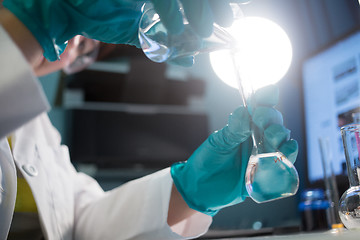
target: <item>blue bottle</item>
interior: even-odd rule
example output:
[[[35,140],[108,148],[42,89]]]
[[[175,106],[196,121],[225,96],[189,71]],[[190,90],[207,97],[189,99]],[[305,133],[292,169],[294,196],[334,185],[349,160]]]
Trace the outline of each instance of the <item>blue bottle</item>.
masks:
[[[299,205],[299,210],[301,214],[302,221],[301,228],[302,231],[318,231],[330,229],[329,215],[328,212],[330,208],[330,202],[325,199],[325,195],[323,189],[308,189],[303,191],[301,195],[301,201]]]

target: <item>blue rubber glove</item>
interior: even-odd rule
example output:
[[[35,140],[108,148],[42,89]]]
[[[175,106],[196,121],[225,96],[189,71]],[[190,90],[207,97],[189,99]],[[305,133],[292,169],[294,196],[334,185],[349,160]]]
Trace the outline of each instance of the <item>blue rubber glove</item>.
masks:
[[[10,10],[33,34],[44,50],[44,55],[48,60],[53,61],[57,60],[66,47],[67,41],[76,35],[82,35],[86,37],[109,43],[118,43],[134,45],[139,47],[138,34],[138,23],[142,13],[141,6],[149,0],[25,0],[4,0],[3,6]],[[215,21],[222,25],[229,25],[232,20],[230,13],[230,8],[227,0],[217,1],[219,0],[182,0],[186,14],[190,22],[202,37],[208,35],[212,32],[212,23]],[[181,15],[178,9],[177,0],[152,0],[155,7],[169,31],[176,32],[181,31],[183,27]],[[185,59],[177,64],[184,65],[189,65],[192,59]]]
[[[171,168],[171,173],[175,186],[189,206],[191,208],[209,215],[213,216],[221,209],[241,202],[248,196],[245,185],[245,174],[252,147],[250,124],[250,120],[248,112],[246,108],[240,107],[233,112],[229,118],[228,125],[222,129],[211,134],[208,138],[191,156],[187,161],[174,164]],[[296,141],[290,138],[290,131],[283,126],[283,121],[281,113],[274,108],[278,100],[278,88],[275,86],[271,86],[258,90],[255,94],[252,103],[255,107],[251,109],[253,123],[257,125],[261,132],[263,131],[266,148],[271,152],[277,149],[287,156],[290,161],[294,163],[296,159],[298,150],[298,146]]]
[[[139,46],[137,34],[138,30],[138,23],[141,16],[141,7],[145,1],[129,0],[25,0],[5,0],[2,5],[10,10],[33,34],[44,50],[44,55],[48,60],[53,61],[57,60],[66,46],[67,41],[76,35],[82,35],[89,38],[98,40],[109,43],[121,43]]]

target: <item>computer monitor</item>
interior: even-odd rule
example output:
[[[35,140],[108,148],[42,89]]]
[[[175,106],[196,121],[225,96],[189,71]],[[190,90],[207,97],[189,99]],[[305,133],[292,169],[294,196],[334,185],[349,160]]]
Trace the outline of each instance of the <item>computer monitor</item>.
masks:
[[[341,126],[352,122],[352,113],[360,111],[360,31],[355,31],[332,44],[324,50],[315,54],[306,60],[303,65],[303,83],[305,124],[307,153],[307,169],[308,181],[311,183],[324,178],[319,139],[328,139],[329,143],[329,153],[332,159],[334,172],[335,175],[342,175],[346,170],[345,159],[340,130]]]

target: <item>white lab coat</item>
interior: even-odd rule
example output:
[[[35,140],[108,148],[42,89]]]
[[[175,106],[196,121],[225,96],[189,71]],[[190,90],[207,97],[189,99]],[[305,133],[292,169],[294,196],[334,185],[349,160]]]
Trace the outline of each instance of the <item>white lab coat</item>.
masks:
[[[32,190],[38,209],[42,229],[46,239],[107,239],[111,240],[120,239],[144,239],[149,240],[176,239],[193,238],[206,232],[212,221],[211,217],[200,213],[196,214],[171,228],[167,224],[167,214],[172,182],[168,168],[134,181],[129,182],[109,192],[104,192],[95,180],[85,174],[76,172],[70,161],[67,147],[60,144],[60,135],[51,124],[45,112],[48,108],[48,104],[36,78],[32,75],[32,71],[17,48],[7,35],[4,29],[0,26],[0,145],[0,240],[6,239],[12,219],[16,195],[16,165],[28,182]],[[12,133],[13,138],[13,151],[12,153],[5,136]]]

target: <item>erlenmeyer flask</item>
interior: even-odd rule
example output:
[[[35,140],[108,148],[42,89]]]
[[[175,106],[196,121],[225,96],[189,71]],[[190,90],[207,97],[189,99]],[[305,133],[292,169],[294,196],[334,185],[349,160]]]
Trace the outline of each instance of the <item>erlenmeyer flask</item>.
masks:
[[[226,31],[220,26],[216,24],[213,25],[213,32],[211,36],[207,38],[201,38],[192,28],[188,22],[181,8],[179,9],[183,14],[184,31],[179,35],[170,34],[161,21],[159,16],[154,9],[151,4],[146,4],[147,6],[140,20],[138,35],[141,47],[146,56],[151,60],[155,62],[163,62],[177,59],[178,58],[189,56],[194,56],[200,53],[210,52],[223,49],[230,49],[236,44],[236,40]],[[236,19],[240,19],[243,15],[238,4],[232,4],[233,13]]]
[[[249,195],[255,202],[260,203],[271,201],[287,197],[292,196],[297,192],[299,185],[299,179],[297,171],[291,161],[289,161],[285,155],[279,151],[269,152],[265,149],[264,136],[256,125],[252,121],[252,133],[253,149],[248,164],[245,176],[245,182],[247,191]],[[253,98],[254,92],[253,87],[251,82],[243,82],[241,76],[241,67],[236,61],[236,54],[242,54],[236,52],[232,54],[232,60],[235,67],[235,73],[240,94],[242,98],[243,105],[248,109],[248,102]]]
[[[351,229],[360,229],[360,162],[359,158],[360,150],[360,124],[351,124],[345,126],[341,128],[341,133],[345,154],[347,169],[348,177],[350,185],[350,188],[344,193],[340,199],[339,208],[339,212],[340,218],[346,228]]]
[[[298,174],[292,163],[280,152],[274,152],[272,153],[267,153],[259,154],[253,153],[249,160],[245,178],[247,191],[250,196],[255,202],[260,203],[279,199],[292,196],[297,192],[299,184]]]

